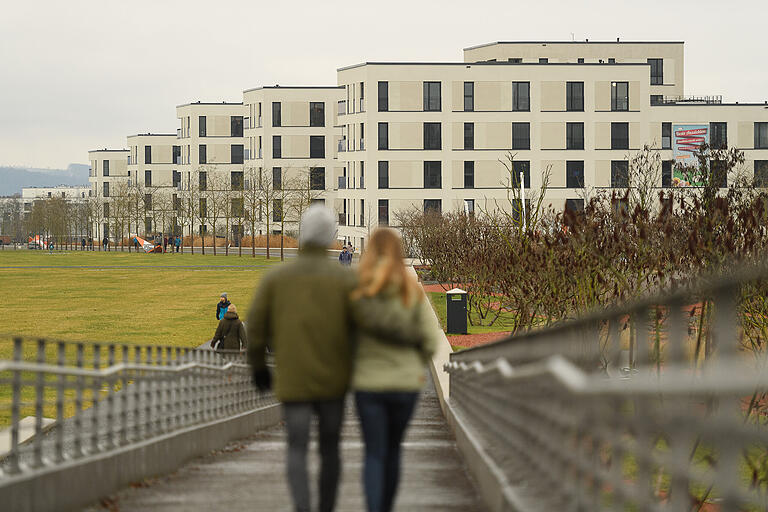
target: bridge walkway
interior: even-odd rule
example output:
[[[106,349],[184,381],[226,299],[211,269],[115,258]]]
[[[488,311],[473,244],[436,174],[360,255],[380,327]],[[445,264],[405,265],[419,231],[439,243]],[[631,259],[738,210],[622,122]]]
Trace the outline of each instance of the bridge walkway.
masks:
[[[286,435],[283,427],[274,427],[229,445],[225,450],[192,461],[172,474],[149,480],[124,490],[87,510],[93,512],[108,509],[125,511],[206,511],[227,510],[292,511],[288,488],[284,476],[285,442]],[[430,382],[422,395],[404,444],[403,468],[396,510],[400,512],[411,511],[472,512],[484,509],[468,476],[452,436],[442,415],[434,388]],[[343,472],[336,511],[341,512],[358,512],[365,510],[361,479],[363,445],[352,401],[348,399],[342,445]],[[314,440],[310,446],[310,466],[313,475],[317,475],[318,461],[316,454],[317,445]],[[313,487],[313,499],[317,500],[317,492]]]

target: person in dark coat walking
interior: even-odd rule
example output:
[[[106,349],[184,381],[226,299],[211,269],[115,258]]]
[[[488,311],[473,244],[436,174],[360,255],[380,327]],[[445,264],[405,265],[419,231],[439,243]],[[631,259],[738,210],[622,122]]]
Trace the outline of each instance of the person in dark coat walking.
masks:
[[[82,238],[81,241],[81,247],[84,252],[86,248],[86,242],[85,238]]]
[[[227,309],[232,302],[228,301],[227,293],[221,293],[220,300],[217,304],[216,315],[216,319],[221,320],[224,316],[227,311]]]
[[[243,323],[239,318],[235,304],[230,304],[226,312],[220,321],[214,336],[211,342],[211,347],[216,350],[241,350],[247,347],[247,341],[245,327]]]
[[[105,236],[102,241],[102,244],[105,252],[109,250],[109,238],[106,236]]]

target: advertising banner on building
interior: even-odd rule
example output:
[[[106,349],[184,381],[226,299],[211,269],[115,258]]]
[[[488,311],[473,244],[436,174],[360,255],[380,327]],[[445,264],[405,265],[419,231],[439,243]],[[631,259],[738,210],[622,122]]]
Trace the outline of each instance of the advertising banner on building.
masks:
[[[695,154],[699,151],[702,145],[709,142],[709,125],[705,124],[673,124],[672,145],[675,168],[673,175],[673,186],[699,186],[701,183],[690,183],[689,179],[681,168],[681,166],[689,166],[694,167],[698,165],[698,161]]]

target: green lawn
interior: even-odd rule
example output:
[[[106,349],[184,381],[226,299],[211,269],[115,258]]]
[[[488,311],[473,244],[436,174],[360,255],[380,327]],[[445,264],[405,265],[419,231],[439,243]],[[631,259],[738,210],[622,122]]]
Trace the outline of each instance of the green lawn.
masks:
[[[0,327],[0,359],[10,357],[10,343],[6,335],[15,334],[68,340],[109,341],[194,347],[211,337],[217,325],[214,315],[216,303],[221,292],[227,292],[243,318],[247,312],[254,288],[265,270],[280,261],[257,257],[218,257],[206,255],[78,252],[50,254],[44,251],[0,251],[0,291],[4,297]]]
[[[474,315],[472,318],[475,324],[475,326],[468,322],[468,334],[490,333],[507,331],[511,330],[512,314],[507,312],[503,312],[492,326],[478,325],[479,321]],[[441,292],[429,292],[427,293],[440,322],[444,329],[446,324],[446,294]]]
[[[171,345],[181,347],[194,347],[211,338],[216,328],[215,306],[221,292],[227,292],[231,301],[238,306],[241,317],[246,316],[255,287],[263,273],[280,260],[261,257],[219,257],[204,255],[80,252],[0,251],[0,292],[4,298],[0,320],[0,359],[11,359],[13,350],[12,335],[21,335],[28,339],[40,337],[57,340],[115,342],[149,345]],[[0,427],[10,423],[11,387],[3,384],[0,388]],[[22,416],[34,414],[34,387],[26,384],[22,389]],[[44,414],[48,417],[55,417],[55,396],[53,388],[47,388],[45,394],[46,404]],[[31,362],[35,359],[36,345],[31,341],[24,344],[23,358]],[[64,412],[68,416],[74,413],[74,393],[67,393]],[[86,344],[84,354],[85,366],[92,366],[93,348]],[[46,352],[46,362],[56,361],[55,344],[51,344]],[[70,347],[66,355],[69,365],[74,363],[74,347]],[[85,390],[86,407],[91,398],[91,390]],[[0,379],[7,382],[11,375],[6,371]],[[23,379],[30,379],[31,375],[22,374]]]

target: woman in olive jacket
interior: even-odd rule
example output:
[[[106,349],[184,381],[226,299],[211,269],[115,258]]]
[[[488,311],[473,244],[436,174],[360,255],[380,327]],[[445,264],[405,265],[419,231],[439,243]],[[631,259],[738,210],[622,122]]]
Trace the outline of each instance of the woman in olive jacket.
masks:
[[[244,324],[239,318],[235,304],[230,304],[226,312],[219,322],[217,329],[211,343],[211,347],[217,350],[241,350],[246,348],[247,344],[246,332]]]
[[[397,232],[388,228],[381,228],[374,231],[359,264],[359,285],[352,295],[352,312],[359,332],[352,379],[352,386],[365,444],[365,455],[363,478],[368,512],[388,512],[392,510],[399,480],[401,443],[417,402],[418,395],[426,380],[426,365],[436,348],[439,328],[428,302],[416,280],[407,273],[403,260],[404,253],[401,239]]]

